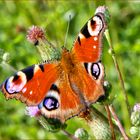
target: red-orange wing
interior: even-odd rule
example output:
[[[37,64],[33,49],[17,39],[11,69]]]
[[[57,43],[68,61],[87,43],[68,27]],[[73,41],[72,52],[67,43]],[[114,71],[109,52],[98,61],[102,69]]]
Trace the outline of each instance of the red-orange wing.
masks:
[[[97,12],[95,16],[94,16],[90,19],[89,20],[81,30],[74,44],[74,46],[72,50],[72,55],[73,53],[74,58],[82,64],[84,68],[83,72],[79,65],[79,67],[78,69],[82,71],[80,72],[79,73],[79,80],[74,77],[76,76],[73,76],[73,83],[75,83],[80,90],[81,92],[81,96],[83,96],[85,101],[87,105],[89,105],[94,102],[96,102],[98,98],[102,95],[104,95],[103,83],[104,81],[104,68],[100,60],[100,55],[101,57],[102,50],[101,45],[102,47],[102,42],[103,32],[105,31],[106,27],[105,17],[104,13],[100,12]],[[79,82],[80,80],[80,84]]]
[[[81,101],[78,95],[72,90],[70,85],[68,76],[62,69],[59,64],[48,64],[34,65],[22,70],[18,72],[13,76],[9,78],[1,85],[1,89],[7,99],[14,98],[19,100],[25,103],[27,106],[34,107],[38,108],[38,111],[42,114],[48,118],[56,118],[60,120],[62,122],[64,122],[69,118],[76,115],[85,108],[85,105],[81,103]]]
[[[7,99],[14,98],[15,98],[25,103],[29,106],[32,105],[32,106],[37,105],[42,101],[46,94],[46,93],[50,88],[53,82],[55,82],[58,77],[57,66],[56,64],[43,64],[38,65],[33,65],[27,68],[17,72],[14,76],[12,76],[5,81],[1,86],[1,89]]]
[[[81,30],[74,44],[73,50],[72,50],[76,55],[78,57],[79,61],[84,62],[96,62],[100,60],[101,52],[102,51],[101,46],[101,42],[104,30],[105,30],[106,26],[106,25],[103,13],[98,13],[90,19],[89,20]]]
[[[79,97],[87,107],[91,104],[97,101],[99,98],[100,97],[104,95],[103,83],[104,81],[104,68],[100,61],[97,63],[85,63],[87,66],[85,68],[79,65],[77,65],[77,71],[76,71],[71,74],[70,75],[70,79],[71,87],[76,94],[80,96]]]
[[[79,96],[71,87],[71,83],[70,83],[68,75],[65,72],[64,74],[60,76],[58,80],[54,83],[51,89],[47,92],[46,96],[39,105],[39,108],[42,114],[48,118],[56,118],[60,120],[64,123],[66,120],[74,116],[79,114],[82,111],[86,109],[86,107],[84,103]]]

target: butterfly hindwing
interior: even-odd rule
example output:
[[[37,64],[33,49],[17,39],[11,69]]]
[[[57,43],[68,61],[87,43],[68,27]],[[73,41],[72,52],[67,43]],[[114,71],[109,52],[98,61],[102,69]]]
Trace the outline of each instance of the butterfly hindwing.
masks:
[[[85,110],[85,105],[84,105],[79,97],[79,95],[74,92],[71,87],[70,84],[69,80],[67,76],[69,75],[65,74],[53,84],[53,88],[52,88],[47,92],[46,96],[39,105],[39,108],[42,114],[48,118],[56,118],[60,120],[62,121],[60,122],[64,122],[68,119],[74,116],[79,114],[82,110]],[[61,84],[60,82],[61,80]]]
[[[74,72],[70,75],[70,79],[71,87],[83,102],[87,108],[89,105],[95,102],[99,99],[100,96],[104,95],[103,83],[104,81],[104,68],[100,61],[96,63],[85,63],[85,66],[81,65],[81,63],[77,64],[76,72],[74,74]]]
[[[98,97],[104,96],[105,92],[104,91],[103,85],[104,79],[104,68],[101,62],[97,62],[95,63],[84,63],[87,74],[87,76],[85,73],[83,80],[84,78],[84,85],[86,85],[85,88],[87,92],[83,92],[84,94],[85,99],[88,104],[90,105],[90,104],[95,102],[100,98]],[[92,85],[94,86],[91,86]]]
[[[80,98],[79,97],[72,89],[69,81],[68,74],[61,68],[60,63],[56,64],[46,64],[34,65],[22,70],[18,72],[13,76],[9,77],[1,86],[1,89],[7,99],[15,98],[23,102],[28,106],[37,106],[40,111],[45,117],[50,118],[56,118],[60,120],[61,122],[65,122],[65,121],[73,116],[77,115],[81,111],[85,109],[85,107],[82,103]]]

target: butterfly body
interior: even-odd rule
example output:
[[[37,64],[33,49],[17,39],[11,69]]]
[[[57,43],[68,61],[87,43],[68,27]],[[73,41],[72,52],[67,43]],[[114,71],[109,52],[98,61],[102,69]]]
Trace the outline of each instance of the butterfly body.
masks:
[[[79,114],[81,111],[85,111],[91,104],[97,101],[100,96],[104,95],[103,83],[104,81],[104,68],[100,60],[101,52],[101,43],[102,35],[106,27],[104,16],[102,13],[97,14],[89,20],[80,32],[76,40],[75,41],[74,46],[70,52],[64,48],[61,55],[61,59],[57,61],[53,61],[51,62],[38,65],[33,65],[16,73],[1,84],[1,89],[7,99],[15,98],[23,102],[28,106],[36,106],[41,114],[48,118],[56,118],[63,122],[72,117]]]

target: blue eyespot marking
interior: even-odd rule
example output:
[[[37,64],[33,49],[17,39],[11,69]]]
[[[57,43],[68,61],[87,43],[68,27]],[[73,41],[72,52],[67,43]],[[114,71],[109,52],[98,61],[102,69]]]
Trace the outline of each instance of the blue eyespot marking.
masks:
[[[56,98],[52,97],[47,97],[42,101],[44,102],[41,102],[38,106],[39,110],[40,109],[43,107],[44,107],[48,110],[51,111],[57,109],[59,106],[58,100]]]
[[[100,74],[100,69],[98,64],[94,63],[93,63],[91,67],[91,71],[93,76],[94,76],[97,80]]]
[[[15,89],[13,88],[11,88],[11,83],[8,78],[5,82],[5,87],[6,91],[10,94],[16,93]]]

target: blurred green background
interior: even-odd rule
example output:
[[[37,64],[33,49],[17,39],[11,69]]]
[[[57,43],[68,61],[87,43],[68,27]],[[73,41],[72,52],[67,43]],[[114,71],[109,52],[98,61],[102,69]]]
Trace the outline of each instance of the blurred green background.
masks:
[[[67,47],[71,48],[74,40],[79,31],[89,18],[93,15],[96,8],[100,5],[106,5],[110,11],[111,17],[109,28],[113,44],[118,60],[121,71],[125,82],[125,86],[131,107],[132,108],[135,103],[140,102],[140,34],[140,3],[137,1],[122,2],[124,1],[117,2],[100,0],[96,1],[86,0],[88,1],[80,0],[76,1],[72,0],[66,1],[52,0],[48,1],[40,0],[23,0],[19,1],[13,0],[1,0],[0,3],[0,62],[2,62],[4,53],[8,52],[10,55],[9,64],[16,69],[19,70],[33,64],[40,62],[41,59],[35,47],[26,40],[26,34],[29,27],[33,25],[37,25],[45,29],[47,38],[54,44],[57,46],[63,46],[68,22],[68,15],[72,14],[72,19],[70,23],[70,27],[67,40]],[[69,139],[61,132],[55,133],[51,133],[47,131],[40,125],[36,119],[25,115],[24,109],[25,105],[15,100],[6,101],[2,93],[0,96],[0,139],[6,140],[15,139]],[[103,60],[105,67],[106,75],[106,79],[111,83],[113,88],[111,94],[114,98],[113,104],[115,108],[116,112],[120,119],[128,134],[130,126],[129,120],[122,92],[118,78],[118,76],[111,57],[108,52],[109,48],[106,39],[104,39]],[[82,127],[90,131],[88,125],[83,120],[76,117],[67,121],[68,126],[66,130],[72,133],[78,128]],[[0,82],[4,81],[9,76],[13,73],[12,69],[2,65],[0,65]],[[104,110],[103,106],[99,105],[98,106],[100,110]]]

